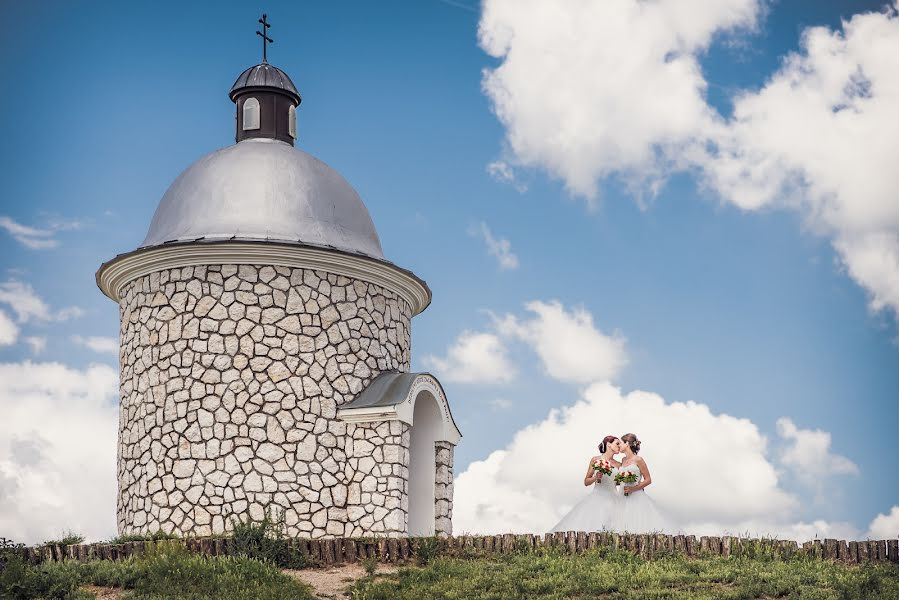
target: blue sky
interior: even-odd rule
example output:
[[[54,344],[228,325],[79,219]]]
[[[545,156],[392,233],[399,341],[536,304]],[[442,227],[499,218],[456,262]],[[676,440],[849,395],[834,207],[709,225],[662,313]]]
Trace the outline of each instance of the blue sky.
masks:
[[[858,473],[845,475],[846,489],[822,503],[813,490],[785,485],[803,500],[795,519],[847,521],[863,532],[872,518],[899,503],[898,464],[892,441],[898,417],[899,339],[894,309],[870,310],[870,290],[850,276],[828,234],[817,230],[801,212],[772,205],[751,211],[727,201],[702,184],[694,168],[674,171],[654,196],[635,193],[627,171],[602,176],[593,208],[558,173],[519,156],[514,175],[523,191],[490,175],[487,165],[517,158],[506,137],[507,129],[482,86],[483,70],[500,67],[504,59],[488,55],[478,43],[479,6],[471,0],[417,2],[259,3],[5,3],[1,10],[0,59],[7,91],[0,98],[5,125],[0,147],[4,186],[0,215],[56,241],[55,247],[33,248],[0,231],[0,281],[27,283],[49,308],[49,316],[17,320],[18,340],[0,348],[0,364],[59,362],[76,371],[101,362],[115,367],[115,355],[90,351],[82,341],[91,336],[115,338],[118,324],[117,308],[96,289],[93,276],[100,263],[140,243],[157,203],[173,179],[194,160],[233,141],[233,107],[226,94],[237,75],[262,57],[254,22],[264,9],[272,22],[270,61],[288,72],[302,94],[298,146],[327,162],[349,180],[368,206],[389,259],[425,278],[434,292],[434,303],[413,322],[414,370],[433,367],[424,357],[443,357],[462,331],[490,331],[494,315],[527,316],[527,302],[556,300],[569,310],[582,306],[603,333],[624,338],[628,363],[613,379],[624,390],[649,390],[672,402],[693,401],[754,423],[778,454],[777,419],[787,416],[802,430],[821,430],[833,435],[829,451],[858,465]],[[505,384],[443,380],[464,438],[457,450],[456,474],[512,442],[515,433],[580,398],[585,383],[553,379],[526,343],[506,342],[508,357],[518,374]],[[810,25],[837,28],[855,13],[881,10],[883,2],[793,2],[769,3],[755,30],[717,36],[697,56],[708,87],[707,102],[724,118],[730,118],[736,94],[761,90]],[[502,270],[473,230],[483,222],[496,238],[508,240],[520,266]],[[46,337],[46,349],[35,355],[25,337]],[[65,307],[79,307],[80,316],[58,315]],[[71,430],[73,440],[93,434]],[[548,104],[556,90],[543,88]]]

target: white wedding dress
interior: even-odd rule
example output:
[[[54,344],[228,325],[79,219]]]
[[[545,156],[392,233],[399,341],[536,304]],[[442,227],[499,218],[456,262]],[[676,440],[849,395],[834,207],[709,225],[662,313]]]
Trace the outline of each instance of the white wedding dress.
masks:
[[[620,502],[614,520],[614,531],[637,534],[658,533],[677,533],[677,529],[667,516],[661,513],[654,502],[646,491],[642,489],[625,496],[619,490]],[[630,464],[619,470],[637,474],[637,484],[643,479],[642,474],[637,464]]]
[[[617,467],[613,467],[613,475],[603,475],[601,481],[595,482],[590,492],[567,513],[550,531],[552,532],[583,531],[588,532],[592,531],[613,530],[620,509],[621,499],[615,488],[614,476],[617,472]]]

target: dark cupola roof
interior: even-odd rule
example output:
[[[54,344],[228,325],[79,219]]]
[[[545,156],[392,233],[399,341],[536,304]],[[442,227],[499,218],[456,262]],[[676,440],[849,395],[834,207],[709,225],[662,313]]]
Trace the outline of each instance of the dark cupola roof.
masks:
[[[301,96],[288,75],[280,69],[266,62],[263,62],[247,69],[237,78],[229,93],[229,97],[233,102],[237,96],[245,92],[254,91],[277,91],[291,97],[298,106],[301,101]]]

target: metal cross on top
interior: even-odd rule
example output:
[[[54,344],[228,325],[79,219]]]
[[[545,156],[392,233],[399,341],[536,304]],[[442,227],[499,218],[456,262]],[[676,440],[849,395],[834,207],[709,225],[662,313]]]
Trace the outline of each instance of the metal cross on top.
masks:
[[[262,31],[256,31],[256,34],[263,38],[263,62],[267,64],[267,43],[273,43],[273,40],[267,36],[267,29],[271,27],[271,25],[267,23],[267,15],[263,14],[261,19],[257,20],[262,26]]]

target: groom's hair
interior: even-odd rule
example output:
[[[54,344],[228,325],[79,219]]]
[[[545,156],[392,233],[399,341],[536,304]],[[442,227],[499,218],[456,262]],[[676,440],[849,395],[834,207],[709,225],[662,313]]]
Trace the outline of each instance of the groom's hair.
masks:
[[[609,443],[613,442],[617,438],[613,435],[607,435],[598,446],[600,453],[605,453]]]

